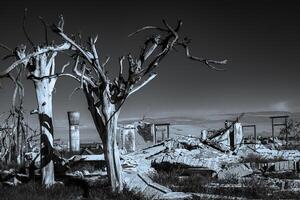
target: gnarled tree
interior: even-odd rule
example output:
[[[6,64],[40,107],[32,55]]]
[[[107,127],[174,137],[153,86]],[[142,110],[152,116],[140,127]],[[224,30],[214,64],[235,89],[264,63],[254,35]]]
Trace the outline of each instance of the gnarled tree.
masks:
[[[97,37],[89,38],[88,47],[83,46],[80,41],[72,36],[70,37],[64,32],[62,22],[58,25],[53,25],[52,29],[67,43],[76,49],[77,53],[72,56],[75,57],[74,74],[80,82],[87,101],[89,110],[91,114],[98,132],[103,143],[103,147],[107,166],[107,170],[113,191],[121,191],[123,187],[119,152],[116,140],[118,117],[122,106],[129,96],[136,92],[152,80],[157,75],[154,71],[165,57],[176,47],[184,48],[185,54],[188,58],[202,63],[214,70],[224,70],[215,67],[214,64],[225,64],[227,60],[221,61],[216,61],[202,58],[191,55],[189,49],[190,39],[179,37],[179,31],[182,25],[181,21],[178,22],[175,28],[171,27],[167,22],[163,20],[164,27],[146,26],[129,35],[132,36],[143,31],[150,30],[156,34],[146,39],[139,55],[135,58],[130,54],[120,57],[119,62],[119,75],[113,79],[110,79],[105,67],[109,59],[102,63],[96,47]],[[127,60],[127,70],[125,70],[125,60]]]
[[[34,44],[25,29],[26,9],[25,11],[23,25],[24,33],[32,48],[28,51],[25,45],[20,45],[13,50],[3,45],[10,53],[6,58],[14,57],[15,61],[10,66],[0,73],[0,77],[11,77],[11,73],[15,70],[22,70],[27,72],[27,78],[33,81],[35,88],[35,92],[38,104],[38,108],[31,113],[34,114],[38,114],[39,118],[40,130],[41,135],[40,142],[40,154],[41,158],[40,165],[42,176],[42,184],[47,187],[55,183],[54,176],[53,153],[53,143],[52,98],[55,84],[58,78],[62,76],[70,76],[76,79],[76,77],[70,74],[64,72],[66,67],[68,64],[65,65],[57,72],[55,64],[55,59],[58,53],[64,51],[71,49],[71,44],[67,42],[57,45],[53,44],[49,44],[48,39],[46,23],[41,19],[45,28],[45,41],[40,44]]]

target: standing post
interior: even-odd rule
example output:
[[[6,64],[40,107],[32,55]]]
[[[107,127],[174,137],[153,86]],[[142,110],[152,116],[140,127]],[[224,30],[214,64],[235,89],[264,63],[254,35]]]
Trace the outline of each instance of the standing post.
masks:
[[[274,120],[275,119],[271,118],[272,122],[272,132],[273,144],[275,143],[274,140]]]
[[[171,138],[170,137],[169,128],[170,125],[167,125],[167,139]]]
[[[155,141],[155,145],[157,142],[157,128],[155,123],[154,128],[154,133]]]
[[[287,118],[285,118],[285,126],[286,140],[286,148],[288,145],[288,129],[287,122]]]
[[[79,112],[71,111],[72,112],[68,112],[69,126],[69,147],[70,151],[79,151],[80,149],[80,135],[79,130],[80,114]]]
[[[254,125],[254,134],[255,144],[257,144],[257,136],[256,129],[256,125]]]
[[[151,133],[153,136],[153,144],[156,144],[156,129],[155,131],[156,127],[155,129],[155,124],[152,124],[151,127]]]

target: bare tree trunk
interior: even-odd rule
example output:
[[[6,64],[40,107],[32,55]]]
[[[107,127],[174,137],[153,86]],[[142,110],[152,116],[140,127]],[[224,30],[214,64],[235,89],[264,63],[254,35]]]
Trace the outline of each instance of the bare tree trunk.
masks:
[[[18,113],[17,116],[18,114],[17,119],[17,123],[16,138],[16,157],[17,163],[18,165],[22,164],[19,162],[21,162],[20,157],[20,135],[21,131],[20,122],[20,116]]]
[[[21,164],[24,165],[25,154],[26,148],[25,150],[26,133],[25,128],[23,123],[22,121],[21,128],[22,132],[21,137],[21,153],[20,151],[21,157]],[[23,116],[22,117],[23,119]]]
[[[119,192],[123,190],[123,185],[119,151],[116,138],[117,130],[117,123],[120,110],[116,111],[116,107],[113,103],[112,105],[109,100],[104,98],[103,107],[101,111],[95,106],[93,98],[86,88],[85,88],[84,92],[89,106],[89,110],[92,116],[95,125],[103,144],[103,149],[106,162],[107,170],[108,177],[111,183],[112,191]],[[105,122],[104,122],[102,117],[100,113],[104,114]],[[105,98],[108,95],[104,95]]]
[[[13,148],[12,147],[13,145],[12,144],[13,142],[10,136],[9,137],[9,146],[8,157],[7,164],[11,164],[12,160],[12,154]]]
[[[52,111],[52,96],[53,88],[50,87],[48,78],[41,80],[37,80],[33,83],[35,84],[36,95],[38,103],[38,112],[40,125],[41,139],[40,143],[41,147],[40,153],[41,159],[40,165],[42,176],[42,184],[47,187],[54,184],[54,165],[52,160],[53,150],[53,134]]]
[[[122,173],[121,168],[119,151],[116,138],[117,131],[117,127],[118,113],[116,113],[110,120],[107,124],[106,128],[106,132],[107,140],[103,142],[103,148],[106,161],[107,168],[107,172],[111,183],[112,188],[112,192],[113,191],[119,192],[123,190],[123,188]],[[115,112],[112,112],[110,116]]]
[[[20,109],[17,113],[17,134],[16,141],[17,139],[16,144],[16,153],[17,163],[18,165],[22,165],[23,163],[23,159],[22,155],[23,153],[23,149],[22,136],[23,138],[22,125],[21,118],[22,118],[21,114],[21,110]]]
[[[41,158],[40,165],[42,176],[42,186],[49,187],[55,183],[54,174],[53,151],[53,131],[54,133],[53,125],[52,116],[53,118],[52,109],[52,96],[57,77],[48,77],[55,73],[55,59],[56,53],[48,55],[45,53],[35,57],[34,70],[30,73],[34,76],[32,79],[34,83],[38,106],[37,113],[39,117],[40,129],[41,136],[40,147],[40,154]]]

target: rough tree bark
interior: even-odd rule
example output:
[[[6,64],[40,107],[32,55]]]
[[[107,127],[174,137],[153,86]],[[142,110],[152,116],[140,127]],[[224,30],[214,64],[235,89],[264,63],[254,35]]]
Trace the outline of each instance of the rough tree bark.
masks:
[[[55,179],[53,157],[53,143],[54,135],[52,105],[53,93],[56,81],[58,77],[64,75],[63,72],[59,74],[55,72],[55,59],[58,53],[54,51],[47,51],[43,48],[37,48],[37,52],[43,52],[38,54],[31,58],[29,66],[27,66],[29,73],[28,79],[31,79],[34,83],[36,96],[38,105],[38,109],[32,112],[32,114],[38,114],[40,129],[41,136],[40,141],[40,154],[41,158],[40,165],[42,176],[42,184],[47,187],[51,186],[55,183]],[[65,46],[68,48],[68,45]]]
[[[53,152],[53,125],[52,116],[53,118],[52,109],[52,96],[54,87],[56,80],[55,78],[51,79],[45,78],[39,79],[37,78],[48,76],[52,74],[52,68],[54,68],[54,57],[48,61],[48,57],[45,53],[36,57],[35,65],[34,78],[32,78],[34,82],[36,96],[38,104],[37,114],[39,118],[41,138],[40,139],[40,153],[41,157],[40,166],[42,174],[42,184],[46,186],[50,186],[55,183],[54,176],[54,166],[52,158]]]
[[[116,141],[117,129],[117,123],[119,115],[120,110],[117,110],[116,105],[111,103],[107,97],[107,95],[102,95],[104,98],[102,103],[103,107],[100,111],[95,105],[94,99],[88,88],[84,88],[84,92],[86,97],[90,112],[94,122],[95,126],[103,144],[103,149],[106,162],[107,172],[113,191],[123,191],[122,173],[121,168],[119,151],[118,146]]]

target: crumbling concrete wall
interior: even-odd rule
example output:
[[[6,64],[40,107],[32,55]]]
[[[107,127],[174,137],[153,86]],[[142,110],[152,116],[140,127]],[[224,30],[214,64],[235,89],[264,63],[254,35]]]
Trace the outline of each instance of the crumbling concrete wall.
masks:
[[[225,151],[229,150],[233,150],[237,148],[242,144],[243,140],[243,135],[242,124],[240,123],[235,123],[233,127],[227,130],[222,134],[212,139],[212,141],[213,141],[219,144],[220,148]]]
[[[232,130],[228,130],[223,134],[218,136],[212,139],[212,141],[218,143],[221,149],[225,151],[228,150],[230,150],[230,131]]]

